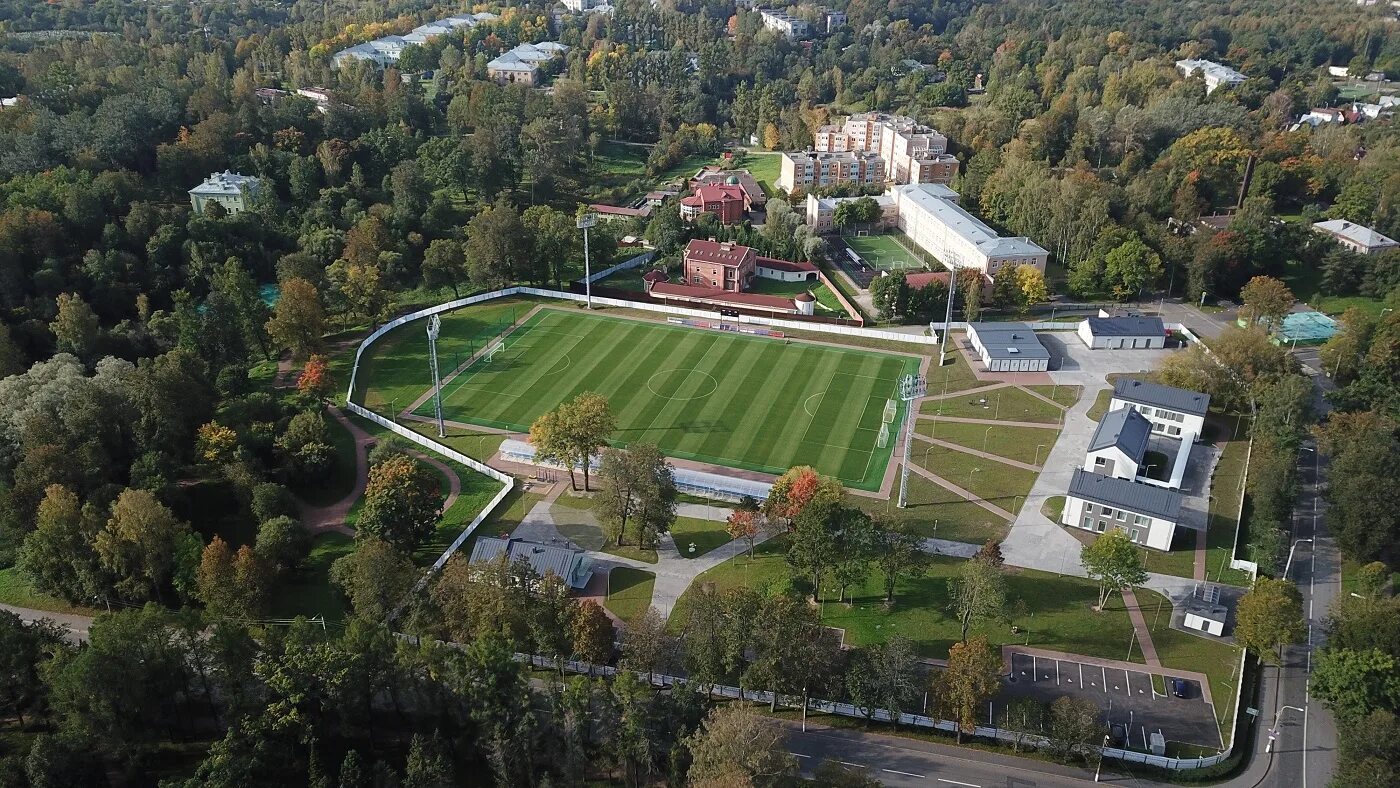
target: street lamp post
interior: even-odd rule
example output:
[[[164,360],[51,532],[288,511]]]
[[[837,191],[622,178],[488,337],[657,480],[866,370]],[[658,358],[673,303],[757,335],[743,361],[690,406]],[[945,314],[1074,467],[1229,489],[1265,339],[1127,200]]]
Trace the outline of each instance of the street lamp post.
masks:
[[[1314,543],[1314,540],[1311,536],[1306,538],[1299,538],[1294,541],[1290,549],[1289,554],[1282,577],[1283,579],[1287,579],[1289,570],[1297,545],[1302,542]]]
[[[948,266],[950,273],[949,290],[945,310],[945,317],[943,334],[940,340],[940,353],[939,366],[946,365],[946,353],[947,337],[950,332],[951,315],[956,293],[958,268],[955,261],[950,260]]]
[[[1291,709],[1300,713],[1306,714],[1306,709],[1294,706],[1286,705],[1279,708],[1275,715],[1275,719],[1272,726],[1268,729],[1268,738],[1266,746],[1266,753],[1271,753],[1273,745],[1278,733],[1279,720],[1283,711]]]
[[[916,418],[915,402],[927,394],[927,381],[923,375],[911,374],[901,378],[899,385],[899,399],[906,403],[906,434],[904,440],[903,461],[898,508],[907,508],[907,492],[912,443]]]
[[[1094,780],[1096,782],[1100,782],[1101,769],[1104,756],[1104,750],[1106,750],[1110,742],[1110,735],[1105,734],[1102,747],[1101,747],[1099,760],[1096,769]]]
[[[991,425],[984,431],[984,435],[983,452],[986,453],[987,449],[987,445],[989,437],[990,431],[995,428],[996,425]]]
[[[575,226],[583,231],[585,254],[585,274],[586,308],[591,310],[591,273],[589,249],[589,229],[596,226],[598,218],[596,213],[586,212],[577,218]]]

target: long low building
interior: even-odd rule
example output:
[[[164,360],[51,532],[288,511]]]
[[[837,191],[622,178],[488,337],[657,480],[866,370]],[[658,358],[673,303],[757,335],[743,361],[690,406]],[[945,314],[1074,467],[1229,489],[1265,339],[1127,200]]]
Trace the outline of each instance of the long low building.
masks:
[[[1164,324],[1159,317],[1124,316],[1120,317],[1090,317],[1079,323],[1076,333],[1089,349],[1160,349],[1165,347],[1166,333]]]
[[[975,351],[989,372],[1032,372],[1048,370],[1050,354],[1031,329],[1024,323],[1006,323],[983,322],[968,324],[968,337]]]
[[[1003,237],[960,205],[958,193],[945,186],[931,183],[896,186],[890,190],[896,204],[897,225],[910,239],[947,266],[962,268],[970,267],[994,278],[1002,268],[1032,265],[1044,273],[1048,258],[1048,251],[1024,237]]]
[[[1115,383],[1110,402],[1110,411],[1125,408],[1133,409],[1151,422],[1153,432],[1193,442],[1202,434],[1210,400],[1209,394],[1196,392],[1132,378],[1120,378]]]

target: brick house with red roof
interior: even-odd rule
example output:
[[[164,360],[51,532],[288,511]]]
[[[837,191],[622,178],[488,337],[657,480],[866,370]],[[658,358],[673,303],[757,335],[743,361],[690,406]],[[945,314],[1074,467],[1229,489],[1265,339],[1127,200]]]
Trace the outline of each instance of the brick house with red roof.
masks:
[[[695,287],[702,287],[729,292],[743,292],[756,274],[758,255],[754,249],[733,243],[694,239],[688,243],[683,254],[684,284]]]
[[[749,199],[742,186],[734,184],[708,184],[698,186],[693,194],[680,200],[680,211],[683,219],[693,221],[701,213],[713,213],[722,224],[735,224],[743,221],[749,209]]]

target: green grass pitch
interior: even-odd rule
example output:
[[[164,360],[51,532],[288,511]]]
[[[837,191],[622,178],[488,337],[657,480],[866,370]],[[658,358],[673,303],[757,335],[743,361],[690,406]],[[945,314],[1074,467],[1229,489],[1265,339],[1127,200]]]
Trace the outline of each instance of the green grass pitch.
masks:
[[[893,235],[872,235],[865,236],[845,235],[841,240],[859,255],[868,265],[881,270],[924,269],[924,262],[901,245]]]
[[[480,360],[443,385],[443,410],[447,420],[524,432],[539,415],[584,391],[595,391],[607,397],[618,422],[615,443],[653,442],[668,456],[775,474],[795,465],[808,464],[854,488],[879,489],[905,409],[890,427],[891,437],[884,449],[876,446],[884,410],[903,374],[917,371],[917,359],[900,356],[544,308],[505,339],[506,347],[491,361]],[[419,415],[432,416],[431,399],[416,411]]]

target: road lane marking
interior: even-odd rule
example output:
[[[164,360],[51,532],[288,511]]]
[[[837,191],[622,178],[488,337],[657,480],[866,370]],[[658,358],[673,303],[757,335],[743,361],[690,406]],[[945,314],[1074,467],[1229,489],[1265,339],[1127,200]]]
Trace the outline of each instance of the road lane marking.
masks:
[[[967,788],[981,788],[981,786],[975,784],[942,778],[937,778],[939,782],[955,785],[964,786]]]
[[[1060,662],[1057,658],[1056,663],[1056,682],[1058,686],[1060,683]]]
[[[808,759],[813,756],[798,753],[794,752],[790,752],[794,757]]]
[[[868,767],[861,764],[854,763],[837,760],[836,762],[842,765],[850,766],[855,768],[859,768],[863,769]]]
[[[927,779],[924,775],[917,774],[885,768],[881,771],[888,773],[919,779]]]

